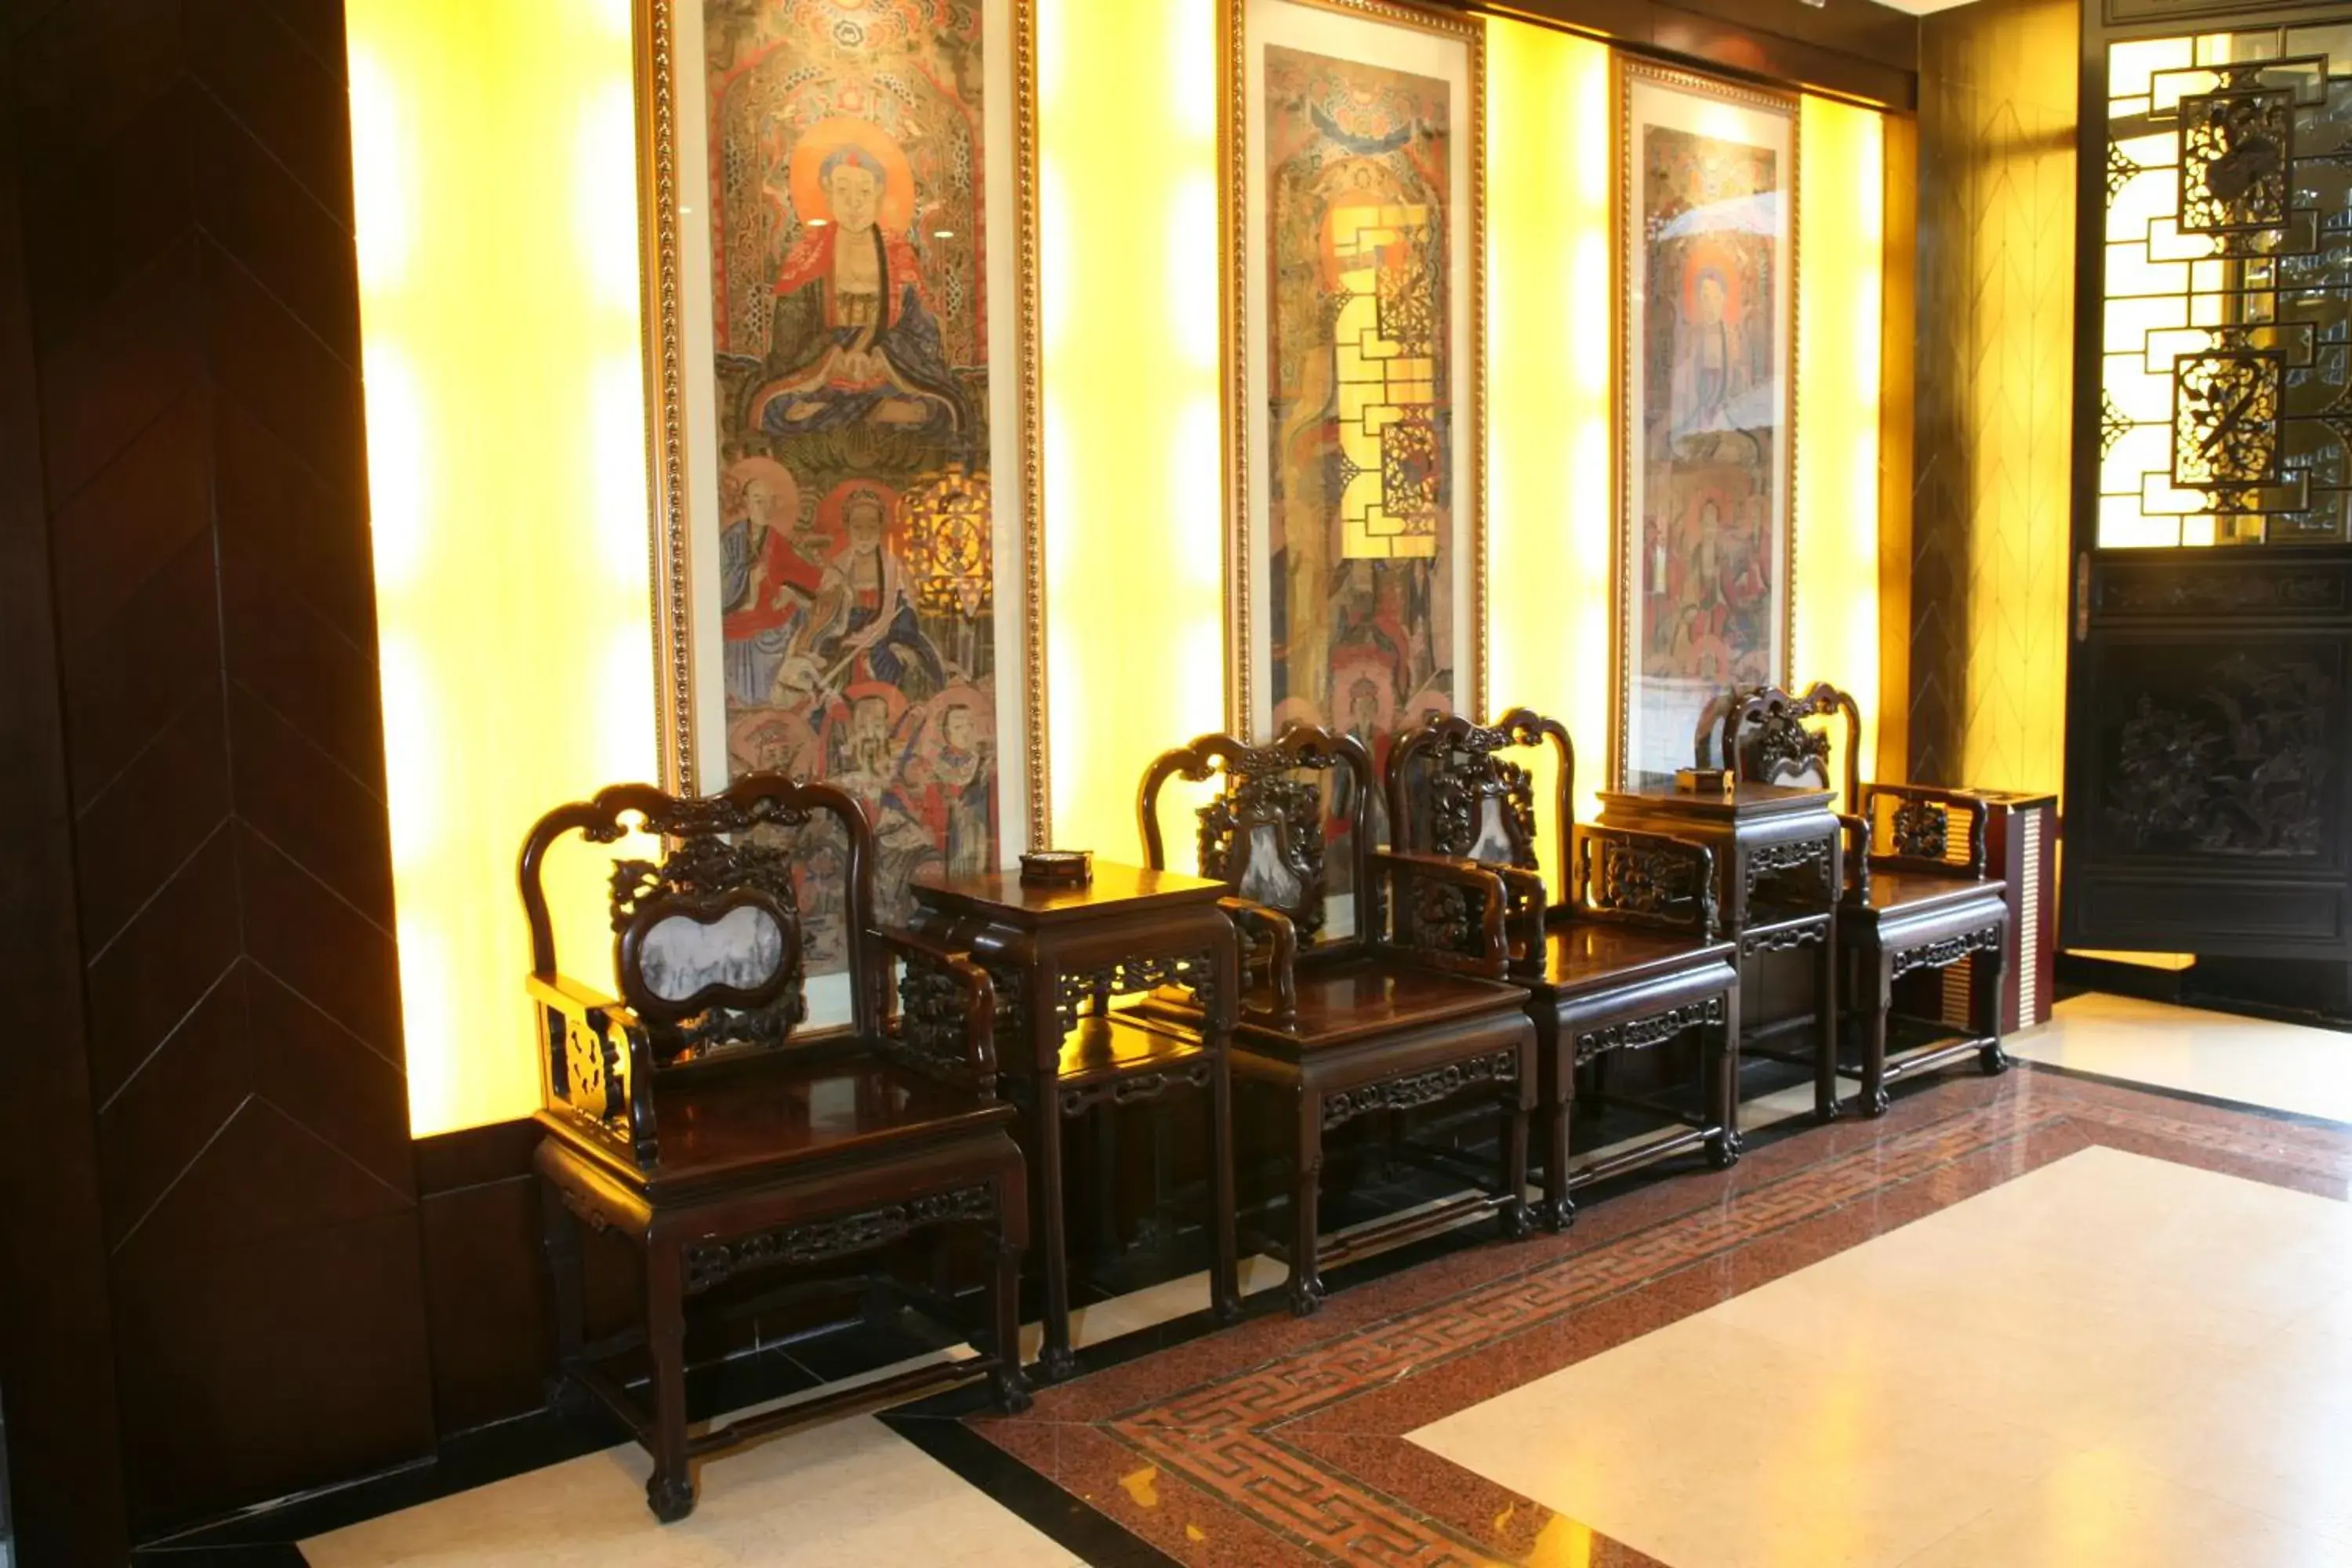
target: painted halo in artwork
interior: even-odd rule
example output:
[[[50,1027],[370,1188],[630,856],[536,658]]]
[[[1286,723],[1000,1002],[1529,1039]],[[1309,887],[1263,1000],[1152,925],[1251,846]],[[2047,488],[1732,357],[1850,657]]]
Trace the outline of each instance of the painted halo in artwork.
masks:
[[[749,770],[772,770],[843,785],[866,805],[877,826],[876,907],[883,920],[903,918],[916,872],[993,869],[1041,837],[1045,796],[1034,418],[1034,210],[1032,0],[638,0],[640,167],[655,480],[654,543],[661,731],[667,783],[682,793],[711,792]],[[838,858],[814,843],[800,892],[815,975],[843,967]]]
[[[1792,628],[1792,364],[1798,116],[1795,100],[1620,58],[1621,429],[1615,776],[1625,786],[1662,784],[1693,761],[1696,729],[1712,700],[1733,686],[1786,682]]]
[[[1483,22],[1375,0],[1225,0],[1225,195],[1228,231],[1228,722],[1237,733],[1268,737],[1296,719],[1358,735],[1382,767],[1393,735],[1429,711],[1476,713],[1485,700],[1483,543]],[[1335,918],[1347,919],[1346,889],[1332,886]]]

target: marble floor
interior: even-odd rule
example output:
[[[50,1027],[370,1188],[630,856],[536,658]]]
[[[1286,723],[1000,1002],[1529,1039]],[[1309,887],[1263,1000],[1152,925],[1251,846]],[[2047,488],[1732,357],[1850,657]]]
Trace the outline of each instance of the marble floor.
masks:
[[[1024,1417],[996,1418],[962,1394],[838,1418],[705,1465],[698,1513],[662,1531],[643,1511],[644,1459],[630,1447],[582,1457],[301,1542],[311,1564],[611,1564],[1507,1563],[1565,1565],[2352,1563],[2352,1037],[2108,998],[2078,997],[2014,1048],[2032,1063],[1997,1080],[1958,1072],[1905,1093],[1883,1121],[1768,1131],[1727,1175],[1686,1167],[1587,1205],[1568,1237],[1443,1247],[1364,1267],[1314,1320],[1292,1321],[1267,1297],[1240,1328],[1195,1336],[1198,1276],[1095,1306],[1076,1324],[1087,1375],[1044,1392]],[[1272,1287],[1278,1268],[1255,1259],[1245,1285]],[[1754,1128],[1798,1100],[1755,1105]]]

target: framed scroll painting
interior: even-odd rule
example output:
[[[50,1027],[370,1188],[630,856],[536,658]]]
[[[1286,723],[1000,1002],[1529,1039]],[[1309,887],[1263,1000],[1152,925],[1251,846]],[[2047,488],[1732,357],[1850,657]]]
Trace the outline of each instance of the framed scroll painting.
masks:
[[[1616,777],[1628,787],[1664,783],[1694,759],[1696,731],[1710,702],[1732,686],[1786,681],[1792,631],[1792,370],[1798,106],[1795,98],[1718,82],[1620,58],[1621,384],[1621,513],[1618,531]]]
[[[1484,701],[1483,467],[1483,25],[1478,19],[1373,0],[1225,0],[1225,183],[1228,268],[1228,719],[1236,733],[1268,737],[1295,719],[1356,734],[1382,765],[1393,735],[1428,711],[1475,713]]]
[[[1034,90],[1015,65],[1034,58],[1030,0],[637,0],[641,201],[653,463],[656,656],[666,782],[684,793],[711,793],[745,771],[773,770],[837,784],[866,804],[877,823],[876,900],[881,919],[903,918],[916,872],[993,869],[1041,837],[1045,807],[1038,505],[1025,480],[1036,469]],[[808,844],[817,866],[799,889],[811,946],[812,1006],[845,1015],[840,857]]]

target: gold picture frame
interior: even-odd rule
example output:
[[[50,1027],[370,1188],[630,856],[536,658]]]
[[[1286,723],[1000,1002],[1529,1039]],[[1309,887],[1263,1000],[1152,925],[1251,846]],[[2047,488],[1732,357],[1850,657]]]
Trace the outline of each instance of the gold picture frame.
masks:
[[[1227,724],[1235,734],[1271,733],[1280,726],[1259,668],[1269,620],[1264,561],[1272,524],[1258,493],[1272,424],[1258,376],[1267,354],[1265,330],[1268,251],[1254,226],[1264,204],[1253,160],[1254,138],[1263,133],[1253,84],[1262,58],[1256,42],[1302,49],[1323,40],[1371,46],[1343,63],[1391,74],[1412,68],[1433,42],[1443,51],[1460,50],[1459,68],[1440,79],[1462,91],[1467,113],[1448,121],[1448,168],[1461,171],[1448,215],[1446,411],[1450,445],[1444,526],[1458,581],[1449,582],[1454,656],[1445,668],[1454,709],[1475,719],[1487,702],[1485,26],[1481,17],[1385,0],[1220,0],[1220,122],[1223,415],[1226,451],[1224,591]],[[1394,32],[1412,43],[1381,49],[1373,28]],[[1334,729],[1349,727],[1341,713],[1323,715]],[[1296,27],[1282,26],[1284,14],[1307,19]],[[1393,715],[1399,726],[1408,717],[1400,702]],[[1252,21],[1276,24],[1255,31]]]
[[[712,381],[709,317],[713,298],[709,235],[694,230],[716,176],[697,177],[694,158],[711,165],[702,64],[704,0],[634,0],[638,200],[651,510],[650,543],[658,761],[664,786],[684,795],[723,787],[727,757],[723,673],[713,668],[716,562],[718,423],[698,380]],[[1018,623],[992,633],[998,697],[992,710],[998,787],[1018,786],[1018,810],[1003,810],[994,830],[1000,865],[1049,841],[1039,337],[1036,55],[1036,0],[980,0],[984,53],[982,211],[1013,213],[1013,225],[971,240],[986,257],[979,282],[989,302],[980,321],[989,349],[989,591],[995,618],[1014,608]],[[1009,545],[1018,563],[1013,605],[997,592]],[[897,262],[889,261],[881,283],[887,321]],[[1018,672],[1003,669],[1005,650],[1018,651]]]
[[[1727,81],[1617,54],[1612,67],[1612,122],[1616,138],[1612,273],[1618,312],[1613,396],[1619,447],[1612,536],[1611,779],[1621,788],[1656,783],[1691,763],[1696,723],[1670,728],[1676,714],[1696,720],[1712,692],[1740,683],[1787,683],[1795,642],[1797,455],[1798,225],[1801,108],[1801,95]],[[1637,245],[1645,273],[1659,238],[1643,232],[1648,216],[1637,210],[1637,145],[1647,124],[1636,121],[1636,98],[1649,94],[1690,104],[1693,125],[1661,128],[1714,138],[1724,129],[1756,131],[1767,121],[1781,121],[1783,135],[1738,144],[1773,154],[1783,175],[1772,193],[1772,230],[1748,229],[1760,204],[1724,200],[1729,232],[1771,233],[1786,260],[1773,268],[1767,297],[1774,325],[1768,353],[1774,385],[1765,398],[1754,397],[1751,353],[1746,377],[1734,373],[1730,331],[1746,332],[1723,323],[1722,268],[1754,262],[1730,244],[1717,266],[1699,266],[1696,276],[1717,275],[1714,334],[1719,356],[1706,418],[1693,421],[1689,435],[1706,437],[1718,447],[1755,435],[1737,420],[1768,411],[1774,418],[1769,453],[1777,481],[1770,501],[1769,609],[1764,666],[1737,665],[1741,653],[1721,637],[1736,664],[1712,675],[1704,654],[1685,688],[1636,718],[1638,664],[1634,637],[1675,553],[1651,524],[1647,444],[1655,435],[1645,393],[1653,351],[1647,279],[1634,278]],[[1752,628],[1734,593],[1711,591],[1725,616]],[[1725,555],[1705,538],[1691,553],[1718,577]],[[1710,500],[1702,493],[1692,509],[1705,535]],[[1756,572],[1752,540],[1747,548],[1743,572]],[[1674,410],[1666,411],[1669,443],[1676,439]]]

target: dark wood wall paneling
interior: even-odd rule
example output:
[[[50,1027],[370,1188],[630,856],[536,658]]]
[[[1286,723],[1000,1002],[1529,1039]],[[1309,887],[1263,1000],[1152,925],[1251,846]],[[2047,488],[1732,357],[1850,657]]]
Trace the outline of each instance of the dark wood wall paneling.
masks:
[[[1777,83],[1793,84],[1906,113],[1916,107],[1919,46],[1919,18],[1872,0],[1832,0],[1820,7],[1797,0],[1446,0],[1459,8],[1522,18],[1601,36],[1625,46]]]
[[[50,647],[7,662],[6,727],[44,740],[44,700],[62,719],[61,802],[27,794],[16,820],[68,820],[36,843],[33,885],[61,893],[74,928],[32,931],[82,973],[81,994],[52,1000],[40,1070],[79,1081],[51,1086],[52,1138],[94,1144],[94,1213],[76,1237],[102,1246],[115,1373],[80,1388],[88,1426],[117,1416],[130,1528],[135,1536],[425,1455],[435,1436],[415,1165],[407,1127],[373,618],[341,0],[63,0],[20,5],[6,80],[23,213],[44,528],[11,532],[10,565],[43,556],[54,612],[46,638],[12,613],[8,635]],[[29,1549],[43,1500],[31,1464],[53,1440],[11,1384],[20,1521]],[[26,425],[0,412],[0,439],[19,442]],[[31,1348],[68,1357],[55,1335]]]

